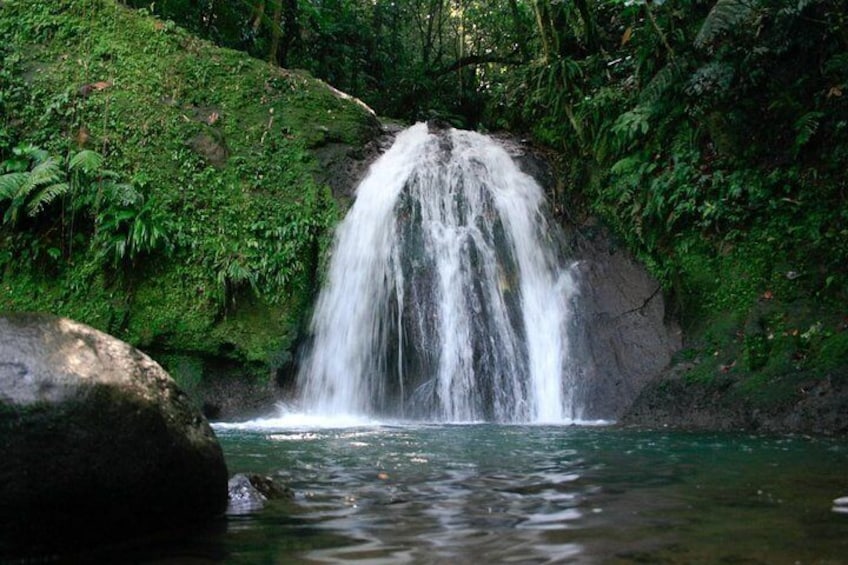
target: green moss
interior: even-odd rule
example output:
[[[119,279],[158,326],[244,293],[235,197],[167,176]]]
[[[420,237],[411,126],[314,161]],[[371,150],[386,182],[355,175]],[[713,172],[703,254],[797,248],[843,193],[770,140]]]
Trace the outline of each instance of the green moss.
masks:
[[[194,393],[201,385],[203,378],[204,370],[202,360],[197,357],[185,355],[173,355],[163,354],[159,356],[159,361],[162,366],[172,377],[180,388],[190,394]]]
[[[125,326],[116,336],[143,348],[155,347],[179,351],[214,353],[216,349],[209,336],[209,329],[214,326],[218,313],[217,301],[207,291],[205,286],[213,283],[210,277],[200,270],[169,262],[160,268],[150,269],[145,277],[141,278],[132,292],[129,318]]]
[[[288,350],[298,329],[291,321],[300,317],[291,313],[301,314],[305,305],[269,305],[245,295],[246,304],[240,304],[236,312],[220,321],[213,330],[212,337],[226,349],[230,347],[235,351],[243,352],[244,358],[248,361],[273,366],[275,358],[279,356],[281,350]],[[218,353],[226,354],[226,350]]]
[[[823,371],[833,371],[837,369],[842,369],[840,374],[843,379],[848,379],[848,347],[848,331],[844,330],[825,339],[821,346],[818,356],[818,368]]]
[[[85,238],[77,244],[73,255],[52,262],[49,275],[42,275],[44,260],[34,267],[31,256],[18,251],[4,258],[2,309],[47,311],[76,318],[150,351],[218,356],[247,363],[270,363],[290,347],[307,311],[320,258],[340,213],[327,188],[316,183],[313,176],[317,166],[312,150],[330,141],[359,145],[375,133],[375,121],[370,112],[303,72],[288,71],[197,39],[174,25],[126,8],[111,0],[8,0],[0,13],[0,28],[29,96],[16,95],[3,101],[17,117],[10,132],[17,141],[34,143],[60,156],[83,145],[106,155],[106,166],[137,186],[165,227],[174,251],[161,251],[117,270],[104,262],[97,249]]]

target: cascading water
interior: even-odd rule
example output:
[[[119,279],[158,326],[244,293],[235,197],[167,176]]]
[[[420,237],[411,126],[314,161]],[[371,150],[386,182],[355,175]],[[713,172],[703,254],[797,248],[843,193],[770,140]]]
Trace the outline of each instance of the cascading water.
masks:
[[[520,170],[500,144],[481,134],[456,130],[433,132],[420,123],[400,134],[391,148],[373,166],[357,190],[356,201],[337,231],[326,287],[320,293],[312,323],[313,341],[302,363],[298,379],[303,408],[313,413],[375,415],[442,421],[557,422],[572,420],[580,415],[571,392],[574,384],[568,345],[569,308],[575,289],[568,268],[557,260],[547,220],[542,212],[543,192],[536,182]]]

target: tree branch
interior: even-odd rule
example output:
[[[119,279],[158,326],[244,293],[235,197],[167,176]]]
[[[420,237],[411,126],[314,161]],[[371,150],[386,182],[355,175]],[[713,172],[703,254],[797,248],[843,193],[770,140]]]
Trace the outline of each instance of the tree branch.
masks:
[[[614,319],[617,319],[622,317],[636,312],[641,312],[660,292],[663,286],[658,285],[651,295],[647,297],[641,305],[621,313],[617,315]]]
[[[460,70],[466,67],[487,64],[518,65],[525,62],[522,58],[515,56],[519,54],[515,52],[507,56],[493,54],[481,55],[469,55],[458,59],[449,65],[439,69],[431,69],[426,72],[427,76],[434,78]]]

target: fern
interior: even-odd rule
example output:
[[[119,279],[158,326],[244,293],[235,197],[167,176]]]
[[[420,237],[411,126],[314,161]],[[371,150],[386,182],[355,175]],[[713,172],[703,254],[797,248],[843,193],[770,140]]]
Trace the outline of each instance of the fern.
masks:
[[[658,72],[654,76],[642,90],[640,94],[640,101],[642,105],[649,106],[654,104],[659,101],[671,85],[674,84],[679,75],[676,65],[669,64],[664,67]]]
[[[48,157],[45,152],[32,146],[15,148],[15,154],[21,157],[33,159],[34,165],[31,170],[24,172],[12,172],[0,176],[0,201],[8,200],[9,204],[2,219],[5,223],[16,226],[23,210],[31,217],[35,216],[48,204],[57,197],[67,192],[67,186],[64,181],[65,175],[59,159],[55,157]]]
[[[86,199],[81,197],[79,202],[92,206],[96,212],[105,207],[135,208],[141,206],[144,202],[144,198],[140,192],[131,184],[118,182],[116,173],[107,170],[102,172],[98,180],[92,181],[92,187],[96,187],[96,192],[92,194]]]
[[[13,149],[13,154],[17,157],[24,159],[27,167],[31,161],[37,163],[42,162],[48,158],[48,152],[32,144],[25,145],[19,145]]]
[[[799,118],[795,124],[796,135],[794,145],[796,156],[804,145],[806,145],[815,134],[819,127],[820,121],[825,115],[822,111],[813,111],[805,114]]]
[[[729,92],[735,76],[735,72],[732,66],[722,62],[716,61],[712,61],[697,69],[691,76],[685,88],[686,93],[692,96],[701,97],[708,95],[716,96],[720,97]]]
[[[68,164],[68,168],[69,172],[81,171],[87,175],[90,175],[100,170],[103,164],[104,158],[100,153],[92,150],[82,150],[71,157]]]
[[[29,176],[29,172],[12,172],[0,175],[0,202],[14,198],[20,188],[27,180]]]
[[[26,191],[30,192],[39,186],[49,183],[54,183],[64,178],[64,172],[61,166],[61,161],[55,157],[49,157],[38,164],[31,170],[29,178],[27,182]]]
[[[67,193],[69,189],[69,184],[61,181],[56,183],[47,185],[38,190],[34,196],[29,201],[27,205],[27,212],[30,217],[36,216],[43,208],[51,203],[55,199]]]
[[[97,245],[100,249],[101,257],[106,258],[110,256],[115,265],[122,261],[127,260],[133,261],[141,255],[150,254],[158,250],[163,250],[169,253],[173,248],[168,233],[167,227],[160,216],[156,214],[156,206],[154,201],[150,200],[139,208],[119,209],[109,209],[103,212],[98,218],[98,226]]]
[[[720,35],[733,29],[743,22],[749,19],[759,5],[759,0],[718,0],[704,21],[694,41],[695,48],[703,48],[710,44]]]

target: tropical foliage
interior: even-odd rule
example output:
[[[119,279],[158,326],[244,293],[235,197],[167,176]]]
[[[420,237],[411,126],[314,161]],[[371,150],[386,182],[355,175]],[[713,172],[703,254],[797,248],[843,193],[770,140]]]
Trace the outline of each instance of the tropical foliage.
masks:
[[[289,72],[239,52],[222,49],[194,37],[172,23],[163,22],[109,0],[11,0],[0,11],[0,188],[0,310],[47,310],[86,322],[158,355],[171,350],[238,366],[265,377],[285,359],[312,298],[316,268],[338,213],[328,187],[315,181],[321,172],[313,150],[326,144],[359,145],[375,128],[372,114],[303,72]]]

